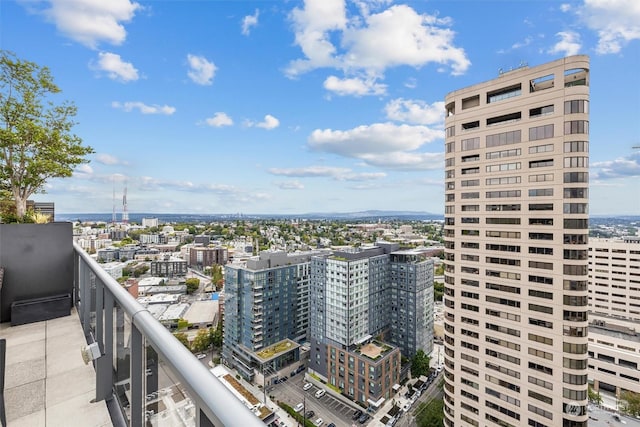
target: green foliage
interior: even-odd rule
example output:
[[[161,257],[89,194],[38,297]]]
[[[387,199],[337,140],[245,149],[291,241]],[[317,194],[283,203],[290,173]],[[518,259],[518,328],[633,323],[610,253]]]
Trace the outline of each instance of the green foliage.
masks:
[[[444,265],[442,262],[435,270],[434,275],[436,276],[440,276],[444,275]]]
[[[185,283],[187,287],[187,294],[191,294],[199,289],[200,283],[200,279],[196,278],[187,278],[185,282]]]
[[[175,338],[179,340],[187,349],[190,349],[190,346],[188,338],[186,333],[182,332],[177,332],[173,334]]]
[[[444,418],[443,408],[444,410],[444,404],[442,399],[437,399],[420,405],[414,413],[418,427],[444,427],[443,417]]]
[[[220,321],[215,329],[210,327],[208,331],[209,333],[209,337],[211,345],[215,348],[221,349],[223,342],[223,323],[224,322]]]
[[[3,189],[10,191],[15,205],[15,213],[18,218],[23,218],[26,212],[26,200],[34,193],[43,192],[46,182],[52,178],[71,176],[76,166],[88,162],[84,157],[94,152],[91,147],[82,145],[82,139],[71,132],[75,123],[73,119],[77,112],[76,106],[69,102],[55,103],[56,95],[62,91],[55,84],[49,69],[28,61],[18,59],[8,51],[0,50],[0,184]]]
[[[178,329],[181,330],[187,329],[189,325],[188,321],[184,319],[180,318],[178,321]]]
[[[601,404],[603,399],[599,392],[597,392],[593,389],[591,385],[589,385],[588,388],[588,399],[589,401],[599,405],[600,404]]]
[[[627,414],[631,416],[636,417],[640,415],[640,394],[625,390],[620,395],[620,406],[622,411]]]
[[[294,418],[298,423],[302,423],[304,419],[304,425],[307,427],[315,427],[312,420],[311,420],[304,418],[304,414],[295,412],[295,410],[290,406],[283,402],[279,401],[278,400],[278,405]]]
[[[429,367],[430,359],[424,352],[424,351],[420,349],[416,353],[411,360],[411,375],[414,379],[422,375],[428,375],[429,371]]]
[[[444,283],[438,282],[434,282],[434,300],[437,301],[441,301],[443,300],[444,290]]]
[[[213,264],[211,270],[212,283],[215,285],[216,291],[218,291],[223,288],[222,287],[224,283],[224,278],[222,270],[222,266],[217,264]]]
[[[200,329],[195,337],[192,342],[191,347],[192,351],[196,352],[200,352],[204,351],[209,348],[211,343],[209,331],[206,329]]]

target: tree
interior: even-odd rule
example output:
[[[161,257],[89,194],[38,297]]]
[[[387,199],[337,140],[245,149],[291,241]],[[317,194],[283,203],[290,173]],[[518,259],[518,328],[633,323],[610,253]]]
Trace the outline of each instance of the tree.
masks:
[[[443,300],[444,290],[444,283],[435,281],[437,282],[434,282],[434,300],[437,301],[441,301]]]
[[[640,394],[628,390],[624,390],[620,395],[621,410],[629,415],[636,417],[640,414]]]
[[[192,351],[197,352],[201,352],[206,350],[211,344],[210,335],[208,329],[200,329],[197,333],[192,342]]]
[[[211,270],[211,275],[213,284],[214,283],[216,290],[220,290],[221,289],[223,284],[224,284],[224,278],[222,270],[222,266],[217,264],[213,264]]]
[[[413,357],[411,363],[411,376],[415,378],[423,375],[427,375],[429,372],[429,366],[430,358],[425,354],[423,350],[419,349]]]
[[[177,340],[178,339],[187,349],[190,349],[190,346],[188,338],[186,333],[182,332],[177,332],[173,334]]]
[[[185,283],[187,287],[187,294],[191,294],[199,289],[200,284],[200,280],[197,278],[187,278],[185,282]]]
[[[444,426],[444,409],[443,411],[444,404],[442,399],[436,399],[426,403],[421,404],[415,413],[416,415],[416,422],[419,427],[439,427]]]
[[[53,101],[54,96],[62,91],[54,83],[49,69],[28,61],[17,59],[13,53],[1,50],[0,55],[0,187],[10,191],[15,203],[16,215],[19,220],[25,217],[27,200],[33,193],[42,192],[48,179],[71,176],[76,165],[89,162],[84,157],[94,152],[91,147],[82,145],[82,139],[71,132],[77,110],[73,103],[65,101],[57,105]]]
[[[221,349],[223,342],[223,323],[221,318],[216,328],[209,328],[209,336],[211,344],[214,348]]]
[[[588,387],[588,400],[598,405],[600,405],[601,404],[603,399],[600,393],[595,391],[590,384]]]

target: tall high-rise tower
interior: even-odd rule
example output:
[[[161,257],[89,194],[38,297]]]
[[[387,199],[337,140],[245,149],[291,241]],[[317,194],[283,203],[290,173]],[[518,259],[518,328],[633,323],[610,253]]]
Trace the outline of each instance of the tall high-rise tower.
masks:
[[[525,66],[499,75],[496,79],[452,92],[446,96],[445,188],[445,426],[550,426],[587,427],[587,298],[589,59],[585,56],[573,56],[530,68]]]

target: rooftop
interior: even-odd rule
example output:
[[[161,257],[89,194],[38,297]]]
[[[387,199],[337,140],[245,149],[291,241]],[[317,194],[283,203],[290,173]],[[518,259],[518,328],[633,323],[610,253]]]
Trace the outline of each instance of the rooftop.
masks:
[[[95,372],[93,366],[84,364],[80,349],[86,343],[77,312],[73,308],[71,315],[51,320],[11,327],[10,323],[0,323],[0,335],[7,340],[5,379],[5,398],[7,422],[11,427],[79,425],[90,427],[113,426],[104,400],[92,404],[95,394]]]

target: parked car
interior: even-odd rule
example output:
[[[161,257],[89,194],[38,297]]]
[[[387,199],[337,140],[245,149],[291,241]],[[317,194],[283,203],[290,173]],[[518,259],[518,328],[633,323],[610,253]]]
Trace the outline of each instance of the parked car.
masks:
[[[363,411],[358,409],[359,410],[356,410],[352,417],[353,420],[357,420],[363,413]]]
[[[327,427],[336,427],[336,426],[333,422],[329,424],[328,425]]]
[[[315,420],[314,423],[315,426],[318,427],[322,426],[324,422],[322,418],[319,418]]]
[[[291,377],[295,376],[296,375],[296,371],[294,370],[295,371],[291,371],[290,376]]]
[[[315,415],[315,412],[312,410],[308,411],[307,412],[305,415],[305,418],[310,419]]]
[[[199,354],[196,356],[198,360],[199,358],[200,360],[206,358],[206,354]]]
[[[312,388],[312,384],[307,382],[303,386],[303,390],[308,390]]]
[[[326,393],[327,392],[323,389],[319,389],[315,394],[315,397],[318,398],[319,398],[323,397]]]
[[[369,418],[369,415],[365,413],[364,413],[358,418],[358,422],[361,424],[365,423]]]
[[[304,404],[302,403],[297,404],[294,408],[295,413],[296,412],[301,412],[304,408]]]

